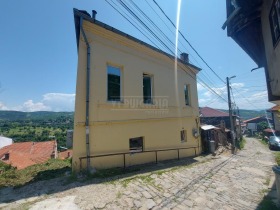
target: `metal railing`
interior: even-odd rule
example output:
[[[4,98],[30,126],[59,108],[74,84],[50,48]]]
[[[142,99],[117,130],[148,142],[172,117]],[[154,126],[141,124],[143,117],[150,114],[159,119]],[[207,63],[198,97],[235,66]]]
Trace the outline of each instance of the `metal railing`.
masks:
[[[99,155],[95,155],[89,156],[89,158],[97,158],[101,157],[118,156],[123,156],[123,167],[125,170],[126,166],[126,155],[140,154],[147,153],[155,153],[155,159],[156,165],[158,162],[158,152],[173,151],[177,151],[177,158],[179,161],[180,157],[180,150],[183,150],[194,149],[195,156],[196,156],[198,147],[187,147],[183,148],[177,148],[165,149],[153,150],[137,152],[131,152],[115,153],[111,153]],[[81,157],[79,158],[80,162],[80,170],[82,170],[82,161],[83,159],[87,159],[88,157],[85,156],[86,157]]]

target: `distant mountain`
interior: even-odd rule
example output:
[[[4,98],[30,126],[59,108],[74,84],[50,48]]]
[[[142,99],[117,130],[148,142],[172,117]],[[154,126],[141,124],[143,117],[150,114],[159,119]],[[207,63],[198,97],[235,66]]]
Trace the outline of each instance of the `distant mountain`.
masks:
[[[47,111],[31,112],[10,111],[0,111],[0,120],[7,120],[11,121],[20,120],[48,120],[55,119],[59,117],[68,117],[73,118],[74,114],[74,112],[51,112]]]
[[[266,115],[265,110],[252,110],[240,109],[239,111],[241,118],[245,120],[253,118],[260,116],[262,116]],[[270,118],[271,118],[271,114],[267,112],[267,116]],[[224,110],[220,109],[221,111],[228,112],[228,110]],[[237,115],[239,114],[237,113],[236,113]]]

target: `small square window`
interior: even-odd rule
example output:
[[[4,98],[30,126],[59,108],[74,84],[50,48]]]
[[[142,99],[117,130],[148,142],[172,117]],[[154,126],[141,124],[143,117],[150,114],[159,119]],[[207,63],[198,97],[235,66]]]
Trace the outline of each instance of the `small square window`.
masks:
[[[187,131],[185,130],[181,130],[180,133],[181,138],[181,142],[187,142]]]
[[[143,137],[137,137],[135,138],[130,138],[129,141],[129,146],[130,152],[134,153],[135,152],[143,152]]]
[[[189,90],[189,85],[184,85],[184,89],[185,101],[185,105],[190,105]]]

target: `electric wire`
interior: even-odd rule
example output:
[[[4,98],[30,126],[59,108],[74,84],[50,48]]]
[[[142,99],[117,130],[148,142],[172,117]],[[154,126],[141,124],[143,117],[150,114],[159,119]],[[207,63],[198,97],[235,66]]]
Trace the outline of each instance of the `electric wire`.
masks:
[[[118,0],[121,5],[138,21],[148,30],[160,43],[164,43],[163,42],[140,18],[121,0]],[[188,75],[192,77],[195,81],[198,81],[200,85],[201,85],[205,88],[209,90],[211,93],[216,95],[221,99],[226,102],[228,101],[225,99],[218,93],[214,90],[206,83],[201,79],[198,76],[198,80],[195,78],[190,74],[184,70]],[[134,24],[126,17],[121,13],[118,11],[119,10],[107,1],[109,0],[106,0],[107,3],[120,14],[134,26],[139,32],[139,28]],[[164,44],[166,48],[168,48],[171,53],[172,55],[173,53],[173,52],[169,47]],[[155,44],[149,37],[148,39],[154,44]],[[189,66],[186,65],[188,69],[189,68],[192,71]],[[168,57],[173,60],[175,58]],[[155,47],[156,45],[159,50],[159,48],[156,44]],[[181,68],[183,69],[182,66]],[[147,37],[146,35],[145,37]],[[143,35],[143,32],[142,33]]]
[[[179,33],[182,37],[188,44],[191,48],[203,62],[216,76],[218,78],[225,84],[225,81],[213,70],[210,66],[203,58],[198,52],[192,45],[185,37],[181,32],[179,29]],[[159,5],[156,1],[157,0],[153,0],[153,1],[155,4],[160,10],[173,26],[176,28],[176,26],[173,22],[164,11]]]

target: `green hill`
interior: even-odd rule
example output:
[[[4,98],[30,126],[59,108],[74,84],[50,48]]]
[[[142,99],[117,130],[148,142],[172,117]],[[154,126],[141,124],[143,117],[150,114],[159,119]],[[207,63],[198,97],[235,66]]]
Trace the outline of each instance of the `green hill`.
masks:
[[[252,110],[240,109],[239,111],[241,118],[245,120],[253,118],[260,116],[262,116],[266,115],[265,110]],[[270,118],[271,118],[271,114],[267,112],[267,116]],[[221,108],[221,111],[228,112],[228,110],[222,110]],[[236,113],[237,115],[239,114],[237,113]]]
[[[31,112],[10,111],[9,111],[0,111],[0,120],[5,121],[12,121],[31,120],[53,120],[58,118],[61,117],[73,118],[74,114],[74,112],[51,112],[47,111]]]

